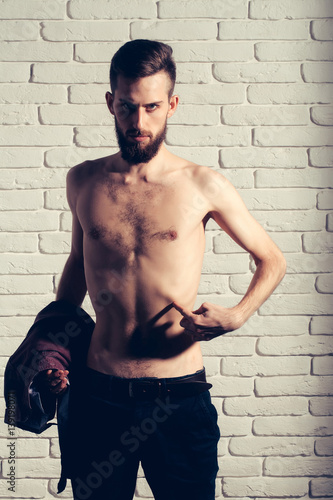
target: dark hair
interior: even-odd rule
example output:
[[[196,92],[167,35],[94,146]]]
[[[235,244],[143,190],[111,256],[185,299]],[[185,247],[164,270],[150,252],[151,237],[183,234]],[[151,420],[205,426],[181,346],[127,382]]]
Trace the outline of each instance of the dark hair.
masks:
[[[150,76],[160,71],[165,71],[168,75],[170,79],[170,84],[169,97],[171,97],[173,92],[176,78],[176,66],[172,56],[172,49],[169,45],[155,41],[142,39],[138,39],[126,43],[115,53],[111,61],[110,74],[110,86],[113,94],[117,87],[117,81],[118,75],[122,75],[126,78],[136,80],[143,77]]]

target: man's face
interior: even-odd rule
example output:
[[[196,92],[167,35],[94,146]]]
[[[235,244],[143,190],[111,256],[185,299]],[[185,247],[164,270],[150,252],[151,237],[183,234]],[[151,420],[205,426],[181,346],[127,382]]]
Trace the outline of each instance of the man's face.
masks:
[[[162,71],[151,76],[142,78],[136,81],[127,79],[122,76],[118,76],[117,87],[113,95],[107,93],[106,97],[109,109],[115,118],[115,124],[118,142],[124,160],[131,164],[147,163],[157,154],[165,138],[167,118],[173,114],[178,104],[178,96],[172,96],[170,100],[168,95],[170,83],[168,75]]]

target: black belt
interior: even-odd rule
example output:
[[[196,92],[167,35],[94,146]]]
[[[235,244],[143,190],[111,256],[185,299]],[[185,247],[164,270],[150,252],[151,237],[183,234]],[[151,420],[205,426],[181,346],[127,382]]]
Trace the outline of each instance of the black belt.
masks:
[[[133,378],[129,379],[106,375],[98,372],[94,372],[97,376],[92,375],[95,381],[91,389],[97,396],[96,392],[104,396],[108,393],[114,397],[123,398],[145,399],[150,400],[158,397],[175,396],[184,397],[198,394],[211,388],[212,384],[206,382],[205,370],[204,369],[192,375],[184,378],[149,378],[137,379]]]

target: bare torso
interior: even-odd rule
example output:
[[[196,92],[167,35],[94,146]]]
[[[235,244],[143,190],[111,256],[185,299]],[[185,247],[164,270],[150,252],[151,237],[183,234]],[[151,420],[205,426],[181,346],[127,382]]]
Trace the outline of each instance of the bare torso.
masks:
[[[198,185],[196,174],[199,167],[169,154],[174,162],[158,178],[143,176],[133,176],[117,171],[117,155],[76,167],[75,179],[76,199],[76,213],[83,231],[83,244],[85,275],[89,295],[96,313],[96,324],[87,359],[88,366],[102,372],[125,377],[169,377],[186,375],[202,368],[203,364],[199,342],[194,342],[179,324],[182,315],[171,304],[175,300],[192,309],[195,301],[199,282],[205,245],[204,230],[207,207]]]

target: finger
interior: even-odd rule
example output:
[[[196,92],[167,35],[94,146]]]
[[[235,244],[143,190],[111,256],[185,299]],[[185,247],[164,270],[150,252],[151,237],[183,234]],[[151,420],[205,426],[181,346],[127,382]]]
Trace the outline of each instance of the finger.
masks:
[[[202,305],[196,310],[192,312],[194,313],[192,314],[196,314],[197,315],[205,313],[208,309]]]
[[[175,309],[179,312],[186,318],[190,320],[192,320],[193,315],[190,310],[187,309],[181,306],[175,302],[173,302],[173,305]]]

